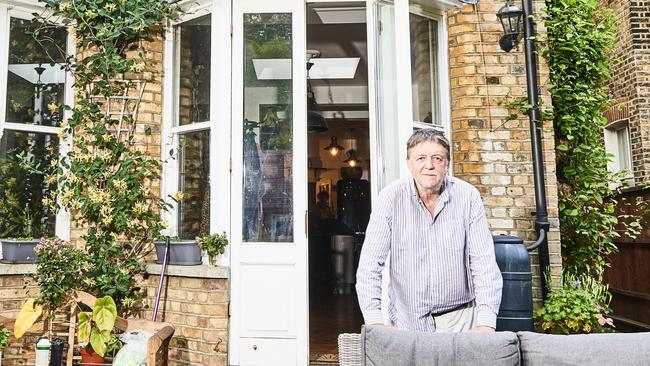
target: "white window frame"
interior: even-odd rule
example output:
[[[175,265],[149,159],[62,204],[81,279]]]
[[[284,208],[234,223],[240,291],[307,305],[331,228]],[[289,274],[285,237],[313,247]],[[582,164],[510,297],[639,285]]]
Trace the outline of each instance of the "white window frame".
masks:
[[[163,123],[161,131],[161,158],[164,162],[162,174],[161,197],[170,203],[169,196],[173,196],[179,189],[179,180],[180,162],[178,158],[179,136],[190,132],[209,131],[210,139],[209,159],[210,203],[210,233],[230,232],[230,189],[231,105],[230,56],[231,49],[230,30],[230,2],[221,0],[214,1],[208,0],[195,1],[187,0],[180,3],[185,12],[182,17],[173,22],[168,22],[165,32],[163,67],[164,72]],[[177,126],[178,84],[177,79],[179,68],[177,64],[180,40],[175,28],[185,22],[211,14],[211,44],[210,115],[209,120],[182,126]],[[178,206],[174,204],[170,210],[162,213],[162,217],[169,225],[168,234],[175,235],[178,231]],[[230,251],[228,246],[226,252],[218,257],[218,265],[229,266]],[[169,158],[169,150],[174,150],[174,159]]]
[[[447,52],[448,46],[447,29],[446,25],[447,21],[446,13],[442,11],[433,9],[426,9],[417,4],[411,4],[409,8],[409,13],[416,15],[435,21],[437,25],[437,29],[436,50],[431,50],[437,57],[438,64],[435,69],[437,76],[437,84],[434,88],[434,80],[431,80],[432,88],[432,101],[437,100],[439,104],[439,114],[440,126],[433,123],[426,123],[413,120],[413,128],[433,128],[443,133],[451,142],[450,134],[450,99],[449,86],[448,63],[448,56]],[[430,65],[433,70],[435,65]]]
[[[629,119],[622,120],[613,122],[607,125],[604,130],[604,138],[605,150],[614,157],[608,163],[608,170],[612,172],[619,172],[625,169],[628,169],[627,173],[624,178],[630,188],[635,185],[633,170],[633,166],[631,139],[629,124]],[[621,147],[618,140],[618,133],[623,130],[627,135],[627,146],[623,147],[625,151],[626,157],[630,163],[629,167],[622,166]]]
[[[6,116],[7,76],[8,72],[9,43],[11,18],[18,18],[28,20],[33,19],[32,12],[42,12],[46,9],[40,4],[26,1],[22,2],[14,1],[0,3],[0,23],[3,27],[0,31],[0,138],[2,138],[5,130],[12,131],[58,135],[61,129],[58,127],[34,125],[19,123],[5,122]],[[70,240],[70,214],[65,210],[58,210],[55,220],[55,236],[65,240]],[[69,106],[74,106],[74,93],[72,92],[73,76],[68,72],[65,79],[64,103]],[[71,149],[71,137],[59,138],[59,158],[63,158]],[[68,54],[75,54],[75,37],[68,32],[66,41]],[[71,118],[71,111],[64,111],[63,119]]]

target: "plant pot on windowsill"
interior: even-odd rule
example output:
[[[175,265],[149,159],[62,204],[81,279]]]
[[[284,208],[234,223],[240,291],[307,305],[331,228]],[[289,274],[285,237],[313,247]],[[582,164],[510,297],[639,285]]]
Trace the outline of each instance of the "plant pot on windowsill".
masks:
[[[14,264],[24,264],[35,263],[36,259],[36,255],[34,249],[41,239],[0,239],[2,247],[2,256],[1,263]]]
[[[174,241],[172,239],[170,245],[168,265],[198,265],[202,264],[202,254],[200,248],[195,240],[186,240]],[[165,241],[154,241],[157,257],[156,264],[163,264],[163,261],[165,253]]]

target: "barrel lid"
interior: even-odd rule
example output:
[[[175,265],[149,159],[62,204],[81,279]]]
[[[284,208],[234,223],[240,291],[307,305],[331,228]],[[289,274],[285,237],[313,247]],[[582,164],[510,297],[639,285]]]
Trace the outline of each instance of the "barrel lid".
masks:
[[[522,239],[516,236],[504,235],[494,235],[493,237],[493,241],[495,245],[498,244],[522,244],[524,243]]]

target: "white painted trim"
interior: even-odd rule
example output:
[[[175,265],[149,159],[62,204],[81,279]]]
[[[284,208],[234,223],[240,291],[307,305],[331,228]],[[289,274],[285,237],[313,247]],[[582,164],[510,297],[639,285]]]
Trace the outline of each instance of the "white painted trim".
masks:
[[[34,17],[31,13],[45,10],[41,3],[34,1],[3,1],[0,5],[0,24],[4,29],[0,34],[0,139],[5,129],[15,131],[50,134],[57,135],[61,129],[59,127],[45,126],[21,123],[6,122],[6,105],[10,28],[10,18],[16,18],[29,20]],[[65,210],[58,210],[55,219],[55,235],[65,240],[70,240],[70,214]],[[65,77],[64,104],[74,107],[74,95],[72,88],[74,81],[72,74],[68,72]],[[59,158],[66,156],[71,149],[71,138],[69,137],[59,140]],[[67,53],[72,54],[76,53],[75,44],[75,39],[73,35],[67,34]],[[71,112],[66,110],[63,116],[65,120],[71,116]]]
[[[376,201],[379,192],[383,163],[380,150],[381,140],[379,134],[377,104],[377,60],[378,58],[376,46],[377,42],[376,25],[377,20],[374,5],[375,0],[366,0],[366,6],[367,64],[368,96],[369,132],[370,160],[371,164],[370,175],[371,181],[370,185],[371,195],[371,203]]]
[[[198,122],[180,126],[171,127],[168,133],[179,134],[201,131],[202,130],[210,129],[212,122],[210,121],[204,121],[202,122]],[[176,116],[176,110],[174,107],[174,113]],[[174,90],[178,90],[176,85]],[[212,94],[212,85],[211,87],[211,96]],[[211,116],[212,114],[212,107],[211,109]],[[211,100],[212,103],[212,97]],[[179,93],[174,93],[177,94]]]
[[[412,81],[411,71],[410,14],[409,0],[395,0],[394,5],[395,27],[395,45],[396,63],[395,67],[399,72],[399,76],[396,81],[397,95],[397,121],[413,121],[412,104],[412,89],[411,85]],[[398,136],[398,143],[402,144],[406,142],[412,133],[412,124],[408,123],[399,123]],[[407,167],[404,163],[400,165],[400,176],[405,177],[410,175]],[[399,149],[399,161],[406,162],[406,153],[405,149]]]
[[[232,10],[230,1],[217,1],[214,5],[212,16],[211,77],[211,101],[210,118],[212,125],[210,132],[210,227],[211,233],[222,233],[224,230],[231,240],[231,208],[232,204],[230,167],[231,163],[232,109],[231,76],[232,70],[232,38],[230,32],[230,25],[232,21]],[[219,256],[217,265],[224,266],[230,266],[230,256],[231,246],[228,245],[223,255]]]
[[[6,118],[6,99],[7,85],[9,44],[10,30],[10,20],[8,8],[6,5],[0,5],[0,26],[3,26],[0,30],[0,138],[2,137],[5,123],[4,122]]]
[[[27,132],[43,133],[50,134],[56,134],[60,131],[59,127],[46,126],[23,123],[4,122],[4,129],[20,131]]]
[[[70,230],[71,216],[69,211],[62,209],[57,212],[55,229],[57,236],[65,240],[70,240]],[[64,101],[65,105],[75,108],[75,94],[72,88],[74,81],[74,76],[72,72],[68,71],[65,76],[65,86]],[[61,159],[67,157],[68,153],[72,151],[72,145],[73,143],[71,135],[66,135],[66,137],[59,141],[59,155]],[[76,53],[76,35],[68,33],[67,34],[66,54],[72,55]],[[63,116],[64,120],[66,120],[72,117],[72,111],[65,109]]]
[[[163,91],[163,101],[161,134],[160,138],[162,147],[160,157],[163,162],[161,178],[161,198],[166,201],[172,203],[172,207],[167,211],[161,212],[161,218],[167,222],[168,226],[166,234],[170,235],[177,232],[177,219],[176,206],[175,202],[170,200],[168,197],[178,191],[178,158],[176,150],[173,159],[169,157],[169,151],[176,149],[177,142],[170,130],[175,120],[175,103],[176,99],[175,84],[175,46],[174,28],[169,21],[165,28],[165,32],[163,58]]]

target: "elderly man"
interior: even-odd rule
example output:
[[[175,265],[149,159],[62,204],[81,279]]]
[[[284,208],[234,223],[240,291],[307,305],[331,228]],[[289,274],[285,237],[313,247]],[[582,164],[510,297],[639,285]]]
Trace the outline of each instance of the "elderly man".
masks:
[[[381,324],[381,278],[386,259],[390,252],[390,278],[388,311],[391,324],[402,329],[432,332],[494,332],[501,296],[502,280],[495,258],[493,244],[480,194],[472,185],[459,179],[447,176],[450,162],[449,143],[443,135],[429,128],[414,132],[407,143],[407,163],[412,176],[391,184],[381,191],[375,204],[367,229],[357,273],[357,292],[360,306],[366,324]]]

